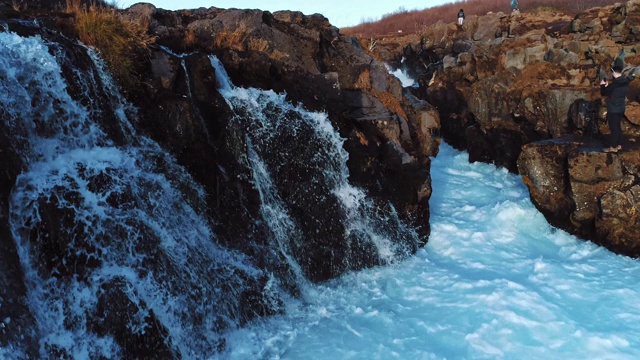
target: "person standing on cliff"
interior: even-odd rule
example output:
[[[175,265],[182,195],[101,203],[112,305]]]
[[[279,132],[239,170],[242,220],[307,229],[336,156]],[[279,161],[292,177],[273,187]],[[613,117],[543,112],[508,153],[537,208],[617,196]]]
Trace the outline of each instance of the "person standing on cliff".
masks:
[[[612,66],[613,78],[611,82],[605,79],[601,79],[600,84],[600,91],[602,96],[606,96],[606,103],[607,109],[606,118],[608,126],[611,132],[608,147],[603,149],[604,152],[613,153],[618,152],[621,148],[622,131],[621,126],[621,121],[624,115],[626,108],[626,98],[628,90],[629,79],[622,75],[624,67],[624,63],[622,59],[616,58]]]
[[[463,9],[460,9],[457,15],[458,19],[458,25],[460,28],[463,24],[463,23],[465,16]]]
[[[519,12],[519,9],[518,0],[511,0],[510,4],[512,9],[512,12]]]

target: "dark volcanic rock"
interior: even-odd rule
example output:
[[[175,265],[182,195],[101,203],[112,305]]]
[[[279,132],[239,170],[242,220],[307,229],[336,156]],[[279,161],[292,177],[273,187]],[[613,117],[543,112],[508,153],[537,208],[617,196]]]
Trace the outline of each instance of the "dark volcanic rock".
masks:
[[[437,129],[438,121],[421,121],[421,126],[408,126],[407,121],[415,122],[422,117],[421,100],[405,101],[399,82],[389,74],[385,66],[370,56],[353,38],[345,37],[321,15],[306,16],[297,12],[279,12],[273,13],[249,10],[223,10],[211,8],[178,13],[155,9],[152,16],[151,31],[158,36],[158,42],[177,51],[184,51],[183,39],[191,39],[191,47],[218,55],[234,83],[239,86],[264,88],[286,93],[288,99],[313,111],[325,111],[334,125],[347,140],[345,147],[354,155],[349,164],[355,183],[384,198],[394,197],[389,191],[379,187],[374,179],[386,176],[383,168],[374,166],[383,155],[383,144],[393,140],[415,161],[422,161],[435,153],[430,129]],[[412,211],[413,204],[399,202],[394,204],[405,219],[414,218],[421,223],[425,220]],[[405,167],[403,175],[421,179],[423,184],[429,184],[424,174],[413,173]],[[425,205],[420,185],[403,191],[411,192]],[[374,146],[367,146],[365,151],[352,152],[363,139]],[[397,128],[384,129],[377,125],[383,123]],[[412,119],[408,119],[407,113],[412,113]],[[429,117],[438,116],[431,112]]]
[[[399,56],[408,57],[404,62],[417,63],[424,61],[423,53],[435,54],[430,63],[421,67],[436,67],[437,71],[423,72],[419,81],[421,86],[420,94],[440,111],[443,138],[455,147],[470,151],[470,160],[492,162],[514,171],[521,145],[539,140],[586,133],[589,129],[568,115],[577,104],[587,102],[594,105],[593,118],[602,118],[602,105],[597,82],[600,65],[607,69],[622,47],[629,54],[624,61],[631,65],[640,64],[636,55],[638,35],[633,21],[640,11],[637,2],[630,1],[600,9],[590,10],[572,19],[565,15],[550,12],[510,15],[498,13],[468,18],[461,30],[454,24],[438,23],[426,28],[419,36],[407,36],[405,40],[394,38],[378,41],[375,51],[387,61],[396,61]],[[629,95],[630,104],[627,115],[631,123],[625,123],[625,133],[636,136],[640,131],[633,124],[640,112],[640,107],[635,102],[640,84],[635,80]],[[513,135],[514,140],[495,144],[495,139]],[[476,140],[469,138],[484,134],[483,139]],[[505,151],[512,155],[504,157]]]
[[[547,218],[553,226],[565,227],[571,223],[569,217],[575,205],[571,197],[570,186],[567,177],[567,160],[569,151],[575,151],[580,144],[572,141],[562,142],[550,140],[525,145],[518,164],[524,182],[529,188],[531,198],[535,205]]]
[[[111,335],[122,348],[122,354],[126,354],[126,357],[144,358],[152,354],[154,358],[163,358],[167,359],[180,358],[180,354],[176,354],[171,348],[170,338],[167,330],[158,320],[152,310],[145,313],[146,304],[142,300],[138,303],[131,300],[131,289],[128,288],[127,281],[123,279],[114,279],[108,283],[103,284],[98,292],[97,297],[96,313],[94,317],[95,321],[91,326],[99,336]]]
[[[247,174],[247,164],[240,163],[247,145],[229,120],[228,108],[216,92],[212,69],[205,56],[198,52],[214,53],[220,58],[235,85],[264,88],[286,93],[289,100],[310,110],[326,112],[334,126],[346,140],[344,147],[349,153],[350,180],[368,191],[383,208],[388,201],[397,209],[401,219],[420,228],[421,242],[425,243],[429,233],[428,220],[429,175],[424,167],[437,150],[437,141],[432,135],[440,125],[435,111],[417,97],[407,100],[398,81],[389,74],[385,66],[366,53],[353,38],[344,37],[320,15],[305,16],[296,12],[271,13],[253,10],[198,9],[180,12],[168,12],[146,4],[139,4],[125,11],[125,16],[149,16],[151,30],[158,42],[175,52],[198,50],[192,55],[180,58],[158,50],[152,58],[151,98],[135,100],[142,104],[141,125],[154,139],[167,146],[198,180],[208,188],[211,203],[228,202],[232,205],[214,209],[213,218],[224,220],[217,231],[228,245],[246,250],[246,245],[234,240],[238,228],[247,237],[257,229],[245,225],[256,216],[259,202],[254,188],[244,180],[250,176],[235,176],[227,180],[224,173]],[[335,225],[338,207],[327,202],[318,214],[293,211],[309,242],[301,253],[314,261],[301,261],[309,277],[319,280],[330,278],[347,269],[346,262],[356,267],[374,265],[376,261],[354,260],[359,256],[342,249],[344,229]],[[292,194],[286,185],[299,174],[295,168],[278,173],[283,194]],[[291,197],[291,203],[299,203],[321,197],[310,192],[307,199]],[[316,237],[317,227],[325,228],[324,234]],[[330,261],[324,261],[323,253],[332,254]],[[412,179],[398,186],[397,179]],[[234,198],[245,198],[238,207]],[[326,269],[326,262],[333,264],[334,269]],[[181,129],[177,137],[173,129]]]
[[[188,319],[194,322],[212,320],[214,332],[280,311],[282,304],[274,293],[282,290],[297,296],[298,270],[287,257],[291,256],[307,279],[321,282],[352,270],[387,263],[368,235],[369,227],[396,242],[396,255],[406,256],[416,251],[429,237],[430,157],[437,153],[440,120],[436,109],[402,87],[398,81],[353,38],[344,36],[321,15],[306,16],[301,13],[209,8],[171,12],[140,3],[118,13],[127,19],[149,23],[149,33],[158,39],[147,57],[136,59],[140,86],[124,92],[135,108],[123,103],[100,73],[84,46],[79,46],[70,30],[74,15],[58,12],[62,3],[53,2],[29,12],[14,11],[12,16],[30,20],[11,22],[8,28],[22,36],[41,36],[58,59],[68,96],[85,107],[105,137],[92,146],[118,151],[134,148],[141,157],[135,165],[176,187],[184,197],[177,200],[202,216],[202,227],[212,230],[211,243],[247,260],[247,275],[237,268],[203,264],[210,273],[179,274],[182,268],[162,248],[163,237],[145,220],[145,210],[156,211],[157,197],[162,193],[155,182],[123,184],[129,180],[126,166],[89,168],[80,162],[64,165],[74,175],[65,177],[59,168],[46,173],[62,185],[30,189],[28,179],[16,184],[23,169],[24,134],[16,135],[2,126],[10,121],[3,110],[0,126],[0,156],[4,167],[0,179],[0,233],[1,237],[0,346],[19,344],[28,355],[70,356],[63,347],[43,341],[25,301],[26,286],[8,218],[11,192],[23,185],[29,201],[20,204],[30,220],[18,225],[30,264],[41,279],[50,280],[52,297],[65,298],[68,287],[94,285],[95,301],[70,310],[64,299],[52,298],[66,316],[60,331],[85,331],[113,340],[125,358],[141,358],[151,353],[162,358],[180,358],[168,326],[133,282],[147,276],[166,292],[183,294],[186,303],[230,290],[235,297],[230,304],[201,305],[229,310],[218,319]],[[339,155],[325,160],[340,171],[345,183],[365,190],[367,206],[349,208],[345,203],[363,201],[354,193],[339,195],[326,169],[315,166],[324,145],[296,111],[282,110],[283,131],[272,143],[261,143],[260,132],[240,119],[248,115],[231,108],[220,93],[209,54],[214,54],[221,60],[235,85],[285,92],[287,100],[310,111],[324,112],[339,136]],[[273,170],[271,176],[295,230],[281,245],[263,214],[267,200],[255,178],[252,151],[263,151],[261,160]],[[129,250],[136,263],[133,277],[115,276],[96,284],[92,281],[106,262],[119,263],[122,248]],[[89,214],[93,197],[111,214]],[[204,190],[205,202],[196,193],[201,189],[186,189],[193,179]],[[202,277],[207,286],[194,286],[189,276]],[[148,141],[150,137],[173,157],[167,157]],[[58,129],[41,128],[35,130],[54,137]],[[196,251],[178,260],[188,262],[200,254]],[[225,342],[206,346],[222,349]],[[52,16],[41,18],[41,14],[55,10]],[[365,217],[368,224],[351,223]],[[121,224],[114,214],[125,214]]]
[[[0,174],[0,347],[6,349],[13,349],[16,353],[23,352],[30,357],[35,358],[37,351],[37,331],[33,317],[28,308],[22,267],[17,252],[16,246],[9,228],[9,198],[11,190],[22,167],[21,162],[14,149],[10,147],[11,142],[6,137],[7,132],[4,126],[6,120],[4,112],[0,112],[0,157],[0,161],[3,165]]]

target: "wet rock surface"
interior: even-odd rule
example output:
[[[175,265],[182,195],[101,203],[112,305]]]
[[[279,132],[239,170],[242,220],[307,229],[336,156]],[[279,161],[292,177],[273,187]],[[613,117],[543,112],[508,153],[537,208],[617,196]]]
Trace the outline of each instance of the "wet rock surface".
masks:
[[[148,4],[138,4],[120,12],[124,18],[149,20],[149,33],[157,38],[147,58],[139,59],[138,68],[144,69],[140,87],[124,93],[137,109],[124,110],[138,132],[161,144],[205,191],[206,206],[198,208],[210,222],[218,244],[248,256],[262,270],[283,280],[281,286],[295,296],[298,292],[294,271],[281,253],[273,251],[273,235],[261,215],[262,196],[255,183],[249,161],[247,127],[240,122],[220,93],[209,55],[214,54],[221,60],[235,85],[285,92],[287,100],[308,110],[324,112],[344,141],[350,182],[366,191],[380,220],[379,230],[406,236],[397,236],[399,253],[410,255],[426,242],[430,231],[428,202],[431,192],[429,157],[437,154],[439,119],[436,109],[403,88],[383,64],[365,51],[354,38],[344,36],[322,16],[288,12],[273,13],[251,10],[197,9],[178,12],[165,11]],[[295,160],[272,177],[284,199],[290,204],[289,212],[300,233],[288,244],[305,277],[313,281],[324,281],[349,271],[385,263],[376,249],[358,229],[351,230],[343,222],[349,215],[328,188],[315,185],[314,180],[322,175],[322,169],[308,170],[309,164]],[[94,269],[101,267],[102,250],[81,239],[89,237],[95,222],[75,226],[76,210],[83,201],[81,193],[55,188],[55,194],[41,194],[35,200],[41,216],[27,234],[34,265],[44,278],[51,278],[63,285],[77,280],[88,281]],[[70,328],[86,326],[100,336],[113,338],[127,358],[152,352],[168,358],[180,358],[161,319],[132,289],[131,279],[123,277],[101,284],[93,312],[85,313],[87,324],[75,317],[64,324]],[[84,48],[55,27],[70,20],[67,14],[24,13],[3,8],[3,16],[21,18],[6,27],[23,36],[41,36],[59,51],[62,71],[71,96],[91,108],[96,121],[117,147],[137,143],[123,132],[109,95],[98,81],[87,87],[85,80],[100,78]],[[9,228],[9,196],[19,174],[25,170],[10,133],[1,131],[0,155],[6,166],[0,180],[0,244],[3,248],[2,277],[3,285],[1,315],[11,314],[11,327],[2,327],[2,345],[20,344],[28,354],[39,354],[37,327],[25,300],[25,286],[17,250]],[[267,316],[281,311],[281,304],[268,293],[271,277],[239,277],[243,287],[233,289],[239,299],[232,306],[235,318],[216,321],[216,330],[223,331],[232,321],[242,324],[257,316]],[[130,221],[122,226],[138,228],[135,247],[153,273],[167,273],[166,283],[177,288],[183,286],[170,277],[176,270],[169,259],[156,248],[161,245],[149,227]],[[282,137],[275,150],[300,151],[308,157],[313,157],[313,134]],[[79,181],[97,194],[109,193],[112,168],[97,174],[81,174]],[[109,206],[129,210],[138,199],[126,188],[105,198]],[[96,239],[104,245],[127,238],[127,230],[116,226],[114,231]],[[171,168],[161,156],[151,155],[152,170],[161,172]],[[55,346],[44,351],[55,357],[71,356],[66,350]],[[195,289],[189,296],[208,297],[205,289]],[[275,152],[265,163],[280,161],[283,155]],[[230,275],[211,273],[214,280]],[[302,120],[290,116],[292,127]],[[182,186],[176,173],[175,186]],[[223,339],[216,347],[224,349]],[[384,226],[389,218],[394,225]],[[143,327],[153,331],[138,332]]]

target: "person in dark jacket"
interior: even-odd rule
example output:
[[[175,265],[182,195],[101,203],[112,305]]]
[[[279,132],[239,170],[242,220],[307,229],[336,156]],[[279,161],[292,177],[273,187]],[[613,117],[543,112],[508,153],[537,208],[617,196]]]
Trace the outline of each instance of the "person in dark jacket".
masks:
[[[458,26],[462,26],[465,16],[463,9],[460,9],[457,15],[458,19]]]
[[[609,146],[603,149],[604,152],[616,152],[622,149],[621,142],[622,136],[621,121],[624,115],[626,108],[626,98],[628,90],[629,79],[621,74],[624,68],[624,62],[617,57],[612,67],[613,77],[611,82],[603,78],[600,83],[600,91],[602,96],[606,96],[606,102],[607,110],[606,119],[611,133],[609,142]]]

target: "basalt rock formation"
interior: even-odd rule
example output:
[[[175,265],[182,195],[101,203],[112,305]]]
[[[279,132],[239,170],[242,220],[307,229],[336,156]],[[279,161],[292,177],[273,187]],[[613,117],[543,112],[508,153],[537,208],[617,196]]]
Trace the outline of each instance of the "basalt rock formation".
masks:
[[[469,16],[462,27],[451,24],[439,23],[429,27],[421,34],[406,38],[378,40],[374,52],[381,58],[400,66],[408,66],[419,77],[421,97],[436,107],[440,114],[443,138],[456,148],[468,150],[470,161],[488,162],[521,174],[530,191],[532,201],[553,225],[586,239],[592,240],[618,253],[639,257],[636,218],[637,200],[634,196],[640,177],[636,163],[637,151],[634,140],[640,133],[640,106],[639,102],[640,82],[637,78],[631,82],[623,128],[626,141],[623,152],[607,154],[601,151],[608,132],[604,119],[605,104],[599,93],[599,69],[609,70],[614,58],[623,50],[626,54],[625,61],[630,67],[640,65],[639,29],[640,1],[634,0],[602,8],[594,8],[572,18],[562,14],[546,11],[510,14],[492,13],[482,16]]]

